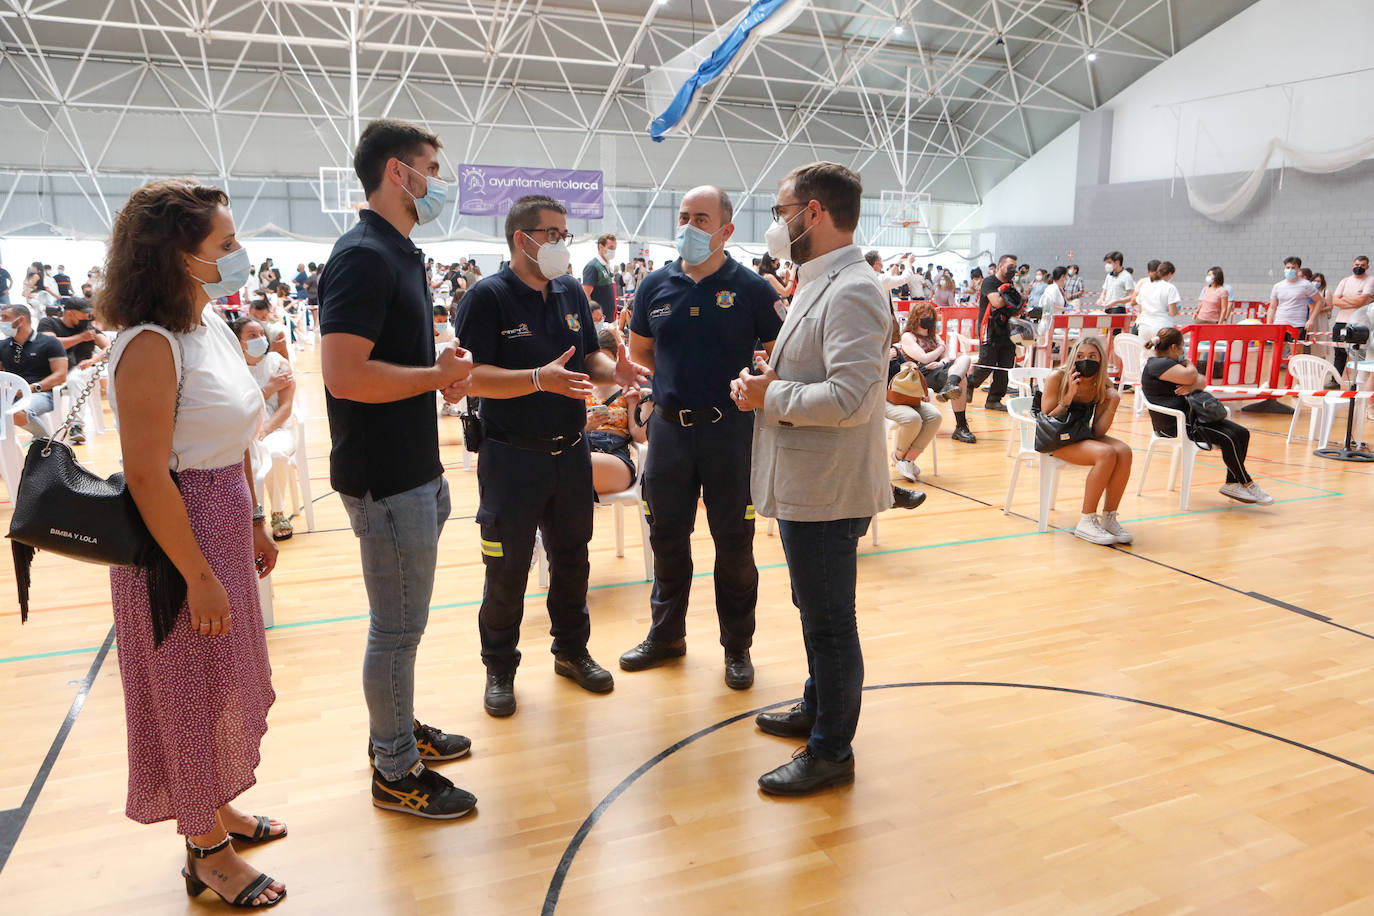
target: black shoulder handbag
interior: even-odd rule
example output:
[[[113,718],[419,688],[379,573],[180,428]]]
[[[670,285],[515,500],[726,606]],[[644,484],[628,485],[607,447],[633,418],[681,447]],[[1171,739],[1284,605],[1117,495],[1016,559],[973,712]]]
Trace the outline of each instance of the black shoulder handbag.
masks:
[[[1214,395],[1207,391],[1199,390],[1190,392],[1185,397],[1189,421],[1204,424],[1216,423],[1227,418],[1226,408]]]
[[[1092,431],[1095,404],[1082,405],[1071,403],[1063,417],[1054,417],[1047,413],[1037,410],[1034,414],[1036,425],[1034,448],[1038,453],[1050,453],[1066,445],[1092,438]]]
[[[120,472],[103,479],[82,466],[63,438],[107,365],[108,352],[68,413],[62,427],[49,439],[34,439],[26,455],[9,529],[22,622],[27,620],[32,560],[39,549],[75,559],[107,566],[134,566],[146,571],[155,647],[171,632],[186,597],[186,582],[147,528]],[[174,425],[180,406],[184,374],[184,358],[178,378]],[[175,483],[176,472],[169,471]]]

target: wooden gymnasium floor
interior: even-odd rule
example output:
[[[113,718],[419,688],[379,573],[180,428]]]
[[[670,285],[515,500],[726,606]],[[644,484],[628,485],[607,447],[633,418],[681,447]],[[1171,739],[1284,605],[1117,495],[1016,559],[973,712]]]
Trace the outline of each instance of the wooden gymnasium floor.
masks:
[[[1036,473],[1024,473],[1012,516],[1000,511],[1008,473],[1006,416],[969,411],[978,446],[939,441],[940,470],[924,508],[881,516],[881,547],[862,546],[859,603],[868,690],[856,746],[858,782],[805,800],[773,800],[756,791],[755,777],[787,759],[796,744],[757,733],[752,713],[795,701],[806,670],[779,541],[760,528],[755,541],[762,582],[752,691],[725,689],[709,580],[712,547],[702,518],[694,544],[698,571],[686,659],[665,669],[628,675],[614,667],[619,654],[643,638],[649,614],[636,526],[628,527],[626,558],[613,557],[610,510],[599,510],[592,550],[592,654],[616,673],[615,693],[595,697],[552,675],[545,615],[531,575],[515,718],[485,716],[475,617],[481,587],[474,474],[460,468],[457,420],[440,421],[453,500],[428,632],[418,660],[418,715],[474,739],[474,755],[442,770],[480,797],[476,816],[435,824],[371,808],[359,672],[366,613],[355,542],[327,482],[327,436],[313,351],[300,361],[319,529],[283,544],[276,580],[276,628],[268,634],[278,697],[248,809],[288,820],[291,838],[248,854],[290,886],[286,911],[300,913],[795,913],[853,914],[1374,913],[1374,602],[1366,547],[1374,468],[1314,458],[1306,441],[1285,448],[1286,418],[1241,414],[1254,432],[1251,469],[1278,501],[1269,509],[1243,507],[1219,496],[1220,461],[1202,457],[1189,513],[1180,513],[1158,463],[1141,498],[1134,475],[1122,512],[1136,545],[1112,550],[1034,528]],[[169,825],[142,827],[122,817],[126,773],[122,702],[103,570],[40,556],[31,621],[22,630],[7,598],[0,633],[1,830],[18,839],[0,878],[0,911],[17,914],[218,911],[210,896],[188,903],[179,877],[180,845]],[[1075,523],[1083,471],[1068,471],[1053,524]],[[83,449],[98,470],[115,470],[113,432]],[[1124,410],[1115,432],[1142,450],[1148,422]],[[0,564],[0,595],[14,595],[9,563]]]

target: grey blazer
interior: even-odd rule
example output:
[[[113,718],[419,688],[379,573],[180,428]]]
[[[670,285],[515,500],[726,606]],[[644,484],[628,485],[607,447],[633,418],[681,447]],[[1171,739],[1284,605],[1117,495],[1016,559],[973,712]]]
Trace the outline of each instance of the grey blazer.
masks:
[[[850,245],[803,265],[803,281],[778,337],[771,361],[780,378],[768,387],[764,408],[755,419],[751,481],[752,495],[759,515],[793,521],[816,521],[869,517],[892,506],[883,403],[885,399],[892,321],[890,301],[857,245]]]

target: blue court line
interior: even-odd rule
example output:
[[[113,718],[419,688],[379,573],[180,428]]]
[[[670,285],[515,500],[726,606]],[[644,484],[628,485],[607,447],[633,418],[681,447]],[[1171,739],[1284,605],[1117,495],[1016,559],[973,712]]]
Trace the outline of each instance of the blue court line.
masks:
[[[1032,531],[872,551],[860,553],[860,557],[879,556],[992,542],[1060,533],[1067,533],[1071,530],[1052,528],[1047,532]],[[274,624],[273,631],[369,619],[368,613]],[[1184,511],[1121,520],[1128,524],[1140,522],[1169,519],[1208,513],[1236,511],[1245,507],[1238,505]],[[0,664],[98,652],[101,646],[87,647],[0,658]],[[589,591],[594,591],[648,584],[647,580],[631,580],[589,586]],[[1318,494],[1275,501],[1275,505],[1341,496],[1345,494],[1328,491]],[[480,600],[431,605],[430,612],[481,605]],[[761,571],[784,568],[787,564],[783,562],[756,567]],[[527,600],[546,597],[548,592],[540,591],[524,595]],[[713,574],[709,572],[697,572],[692,578],[703,578]]]

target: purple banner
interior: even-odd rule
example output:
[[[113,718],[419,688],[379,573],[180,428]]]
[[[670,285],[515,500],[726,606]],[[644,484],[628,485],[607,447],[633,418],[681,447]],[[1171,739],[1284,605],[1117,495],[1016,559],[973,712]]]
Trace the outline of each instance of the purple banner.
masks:
[[[504,216],[516,200],[526,195],[541,194],[552,198],[566,205],[569,218],[598,219],[603,218],[603,173],[598,170],[569,170],[464,164],[459,167],[460,215]]]

